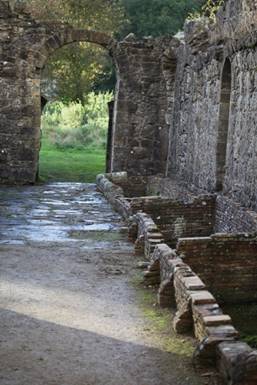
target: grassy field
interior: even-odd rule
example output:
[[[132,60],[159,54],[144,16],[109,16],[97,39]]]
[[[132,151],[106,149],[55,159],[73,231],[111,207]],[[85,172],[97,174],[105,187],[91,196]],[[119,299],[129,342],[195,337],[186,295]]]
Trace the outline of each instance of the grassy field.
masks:
[[[91,148],[79,149],[58,149],[53,145],[45,141],[43,141],[40,153],[40,169],[39,173],[40,177],[40,181],[45,182],[49,181],[84,182],[90,183],[91,182],[95,182],[96,175],[105,171],[105,155],[106,153],[104,149],[95,149]]]

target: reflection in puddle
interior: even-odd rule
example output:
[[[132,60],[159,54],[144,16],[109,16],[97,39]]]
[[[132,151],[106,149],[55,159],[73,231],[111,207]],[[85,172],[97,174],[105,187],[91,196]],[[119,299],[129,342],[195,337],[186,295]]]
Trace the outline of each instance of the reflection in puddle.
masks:
[[[81,241],[105,241],[122,239],[119,233],[120,219],[118,215],[110,211],[109,205],[101,195],[96,190],[94,184],[70,183],[55,183],[47,185],[22,187],[2,187],[0,190],[1,201],[0,212],[0,244],[23,244],[29,241],[52,242]]]

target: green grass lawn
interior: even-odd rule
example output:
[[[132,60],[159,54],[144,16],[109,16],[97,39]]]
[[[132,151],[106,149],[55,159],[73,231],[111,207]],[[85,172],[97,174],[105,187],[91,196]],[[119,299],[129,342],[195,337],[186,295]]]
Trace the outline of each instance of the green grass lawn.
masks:
[[[79,182],[95,182],[96,175],[105,171],[105,161],[106,151],[103,149],[84,148],[86,149],[59,149],[47,142],[43,141],[40,153],[40,170],[39,168],[40,181],[46,182],[49,181],[63,181],[70,182],[68,181]]]

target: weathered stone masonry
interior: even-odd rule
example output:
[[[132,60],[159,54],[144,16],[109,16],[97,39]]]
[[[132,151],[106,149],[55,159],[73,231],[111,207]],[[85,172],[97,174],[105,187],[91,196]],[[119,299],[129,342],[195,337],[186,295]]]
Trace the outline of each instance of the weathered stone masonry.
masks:
[[[131,177],[125,183],[110,176],[109,192],[113,190],[112,181],[122,187],[116,200],[112,193],[111,203],[130,221],[129,238],[135,241],[135,252],[142,254],[151,262],[145,274],[146,283],[158,286],[158,301],[160,306],[175,307],[177,312],[172,324],[178,333],[193,331],[199,343],[195,356],[204,361],[215,363],[223,378],[224,383],[246,385],[257,384],[257,353],[246,344],[239,341],[239,333],[234,327],[229,315],[224,314],[216,299],[223,303],[241,303],[256,302],[257,220],[257,187],[256,150],[257,146],[256,125],[256,79],[257,9],[254,0],[225,1],[217,17],[217,24],[210,25],[206,19],[186,24],[184,39],[170,47],[172,61],[170,74],[166,67],[162,66],[167,95],[165,120],[169,126],[169,143],[166,173],[167,178],[159,177],[143,179],[144,195],[136,198],[136,193],[127,195],[126,191]],[[209,213],[209,222],[201,220],[208,217],[208,209],[202,217],[199,208],[192,217],[192,227],[187,212],[196,209],[188,206],[188,200],[197,202],[207,192],[213,200],[213,205]],[[209,236],[201,236],[203,231],[209,231]],[[176,227],[181,230],[175,239]],[[135,165],[142,175],[148,175],[139,168]],[[199,228],[194,233],[194,227],[198,222]],[[130,168],[122,169],[130,174]],[[183,230],[188,238],[184,239]],[[167,216],[170,220],[167,228]],[[175,248],[171,249],[164,242]]]
[[[257,65],[256,46],[257,38],[256,34],[257,22],[256,5],[254,1],[236,0],[238,1],[226,1],[225,5],[218,15],[216,24],[210,26],[206,20],[189,23],[185,29],[185,39],[177,50],[179,70],[177,76],[175,94],[175,107],[172,127],[173,133],[170,146],[169,175],[173,175],[190,185],[212,192],[222,189],[230,197],[247,207],[255,210],[257,206],[257,194],[256,183],[257,179],[256,162],[256,150],[257,146],[256,137],[256,69]]]
[[[43,23],[34,20],[22,8],[11,9],[8,1],[0,0],[0,183],[34,183],[37,174],[40,136],[40,85],[41,71],[51,53],[66,44],[78,41],[85,41],[99,44],[111,53],[118,77],[113,113],[108,138],[108,171],[126,171],[126,173],[102,175],[97,178],[98,187],[128,222],[130,239],[135,241],[135,252],[144,253],[150,264],[144,278],[150,283],[159,285],[158,298],[161,306],[175,306],[177,311],[173,324],[178,333],[193,330],[199,344],[197,353],[200,358],[215,361],[226,383],[248,385],[257,384],[257,353],[247,345],[238,341],[238,333],[232,325],[230,317],[224,314],[209,289],[224,303],[256,301],[257,217],[257,129],[256,115],[257,95],[257,11],[255,0],[227,0],[218,14],[216,24],[204,19],[186,23],[184,36],[156,39],[148,38],[137,41],[132,34],[119,43],[99,32],[76,30],[67,25]]]
[[[230,316],[224,313],[212,293],[223,303],[244,303],[256,301],[255,294],[256,290],[257,242],[256,235],[244,234],[214,234],[210,236],[199,237],[194,233],[203,231],[212,232],[215,228],[216,207],[214,197],[208,201],[208,197],[197,197],[196,201],[192,200],[192,194],[188,192],[182,187],[173,183],[172,198],[161,196],[146,196],[136,197],[137,193],[150,191],[154,192],[162,190],[162,183],[158,183],[158,178],[134,177],[128,177],[126,173],[98,175],[97,182],[98,187],[112,204],[129,223],[129,239],[135,242],[135,253],[145,256],[149,263],[148,269],[144,275],[146,284],[158,286],[158,302],[160,306],[176,309],[176,314],[172,321],[175,330],[179,333],[193,332],[199,343],[194,356],[204,364],[216,365],[225,383],[231,384],[250,385],[257,383],[257,352],[249,347],[246,343],[239,341],[239,334],[233,325]],[[176,234],[173,227],[177,222],[177,218],[183,218],[183,222],[187,226],[181,228],[182,233]],[[178,238],[177,246],[174,242],[174,235],[178,237],[182,235],[184,230],[189,237],[191,230],[193,238]],[[171,240],[175,249],[171,249],[166,243]],[[203,211],[202,203],[210,206]],[[249,223],[252,218],[251,214],[245,223]],[[169,228],[165,220],[170,217]],[[195,221],[190,222],[191,213]],[[206,220],[198,222],[201,216]],[[140,190],[139,185],[140,179],[142,185]],[[238,214],[243,216],[240,209]],[[133,193],[133,180],[135,188]]]
[[[160,173],[164,175],[166,165],[168,146],[167,138],[169,133],[167,113],[170,101],[168,97],[164,73],[162,72],[165,48],[171,39],[163,39],[157,40],[149,38],[139,42],[129,35],[128,38],[118,44],[115,51],[115,59],[117,63],[118,73],[118,77],[116,101],[116,107],[114,113],[114,131],[113,154],[112,171],[119,171],[126,170],[131,175],[152,175]],[[175,38],[171,44],[177,45]]]
[[[40,142],[41,93],[40,91],[41,71],[52,52],[66,44],[78,41],[87,41],[107,47],[111,44],[111,39],[104,34],[88,31],[75,30],[66,25],[42,24],[34,20],[24,11],[18,9],[12,11],[7,1],[0,1],[0,131],[0,179],[2,183],[31,183],[35,182],[38,166],[38,161]]]
[[[122,42],[117,42],[103,33],[92,31],[74,29],[68,25],[53,23],[42,23],[33,19],[20,4],[12,11],[8,1],[0,0],[0,104],[0,141],[1,145],[0,154],[0,183],[31,183],[35,182],[38,167],[38,160],[40,144],[40,120],[41,72],[49,57],[54,51],[67,44],[80,41],[90,42],[99,45],[108,50],[116,68],[118,79],[117,83],[113,115],[110,126],[108,149],[108,170],[118,171],[124,169],[135,175],[150,175],[165,172],[168,146],[167,140],[168,134],[168,119],[166,111],[172,102],[167,95],[167,90],[172,88],[173,82],[169,81],[169,75],[164,76],[161,68],[168,68],[162,56],[170,39],[145,39],[139,42],[130,36]],[[165,77],[169,84],[166,86]],[[177,44],[175,38],[173,44]]]
[[[216,24],[210,24],[206,19],[186,24],[184,38],[144,39],[138,42],[132,34],[119,43],[99,32],[75,30],[68,25],[43,23],[34,20],[22,9],[11,10],[7,0],[0,2],[0,32],[1,128],[0,132],[1,150],[0,181],[4,183],[34,183],[38,164],[40,115],[39,103],[41,71],[51,53],[66,44],[78,41],[86,41],[99,44],[110,52],[117,70],[117,83],[113,116],[111,128],[108,161],[108,171],[126,171],[131,175],[166,175],[186,184],[188,188],[210,192],[223,191],[227,197],[250,209],[257,209],[256,172],[256,98],[257,66],[256,45],[257,41],[256,26],[256,8],[254,0],[226,1],[218,15]]]

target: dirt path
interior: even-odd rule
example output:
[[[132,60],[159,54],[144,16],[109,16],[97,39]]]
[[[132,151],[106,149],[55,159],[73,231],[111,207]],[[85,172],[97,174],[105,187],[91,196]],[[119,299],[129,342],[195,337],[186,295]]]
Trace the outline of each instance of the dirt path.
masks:
[[[184,343],[180,340],[174,342],[172,350],[164,348],[167,336],[160,332],[152,332],[151,323],[139,303],[137,290],[132,282],[136,273],[136,263],[131,244],[127,242],[120,219],[95,189],[95,185],[75,184],[54,184],[42,186],[19,188],[2,188],[0,192],[0,267],[1,271],[0,292],[0,385],[188,385],[201,385],[204,381],[195,374],[186,355],[175,347]]]

